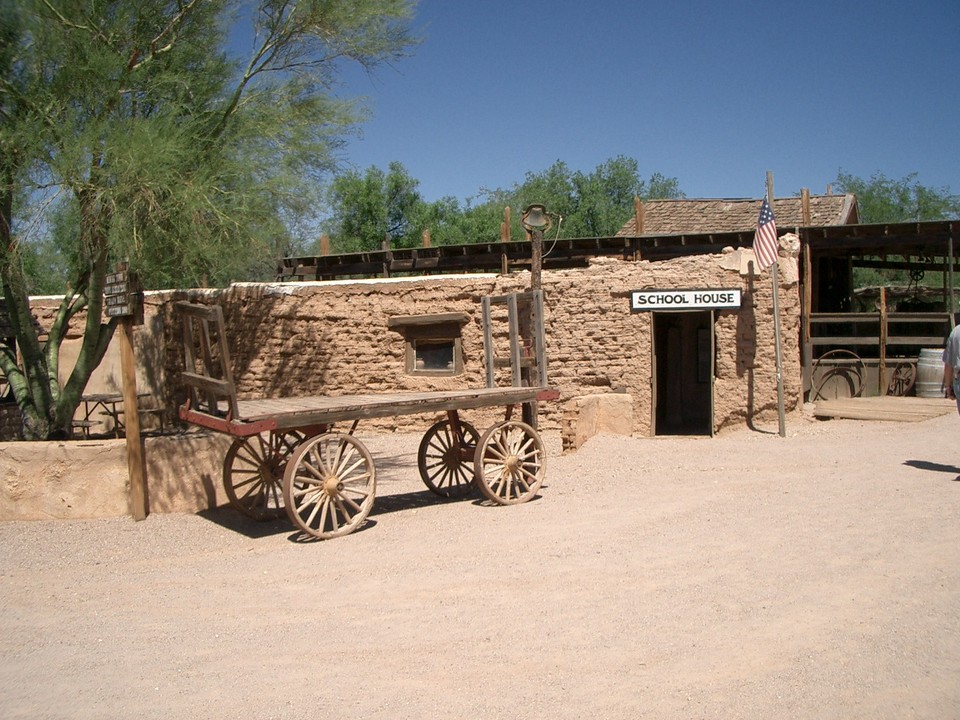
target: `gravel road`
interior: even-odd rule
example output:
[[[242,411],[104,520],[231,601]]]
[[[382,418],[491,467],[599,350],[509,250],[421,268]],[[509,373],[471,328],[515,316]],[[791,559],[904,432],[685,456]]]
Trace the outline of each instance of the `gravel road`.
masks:
[[[730,432],[713,439],[595,437],[575,454],[559,455],[559,436],[548,436],[548,479],[536,500],[514,507],[488,507],[475,498],[443,503],[426,491],[416,473],[417,435],[364,437],[378,462],[378,499],[366,527],[348,537],[304,543],[284,521],[256,525],[225,509],[201,515],[152,515],[140,523],[128,519],[0,524],[0,715],[4,718],[484,718],[700,718],[883,719],[960,717],[960,418],[953,414],[920,423],[816,421],[797,413],[789,417],[785,439],[772,428]]]

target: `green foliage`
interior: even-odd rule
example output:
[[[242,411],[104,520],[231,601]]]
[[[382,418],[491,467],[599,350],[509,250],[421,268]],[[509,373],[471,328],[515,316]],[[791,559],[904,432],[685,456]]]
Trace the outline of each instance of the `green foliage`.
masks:
[[[498,241],[506,207],[511,207],[511,237],[518,239],[525,237],[520,221],[523,209],[532,203],[544,204],[558,219],[551,233],[559,232],[560,237],[602,237],[614,235],[633,214],[634,198],[682,198],[678,180],[655,173],[647,182],[641,178],[637,161],[620,156],[602,163],[592,173],[574,172],[560,160],[541,173],[527,173],[524,181],[508,189],[483,190],[481,203],[461,205],[455,198],[447,197],[432,203],[424,201],[417,190],[418,184],[398,162],[391,163],[386,174],[372,166],[363,174],[348,172],[334,179],[329,197],[334,214],[327,227],[337,252],[378,249],[388,233],[393,247],[412,247],[420,244],[423,230],[430,229],[432,245],[465,244]]]
[[[951,193],[949,187],[935,188],[923,185],[917,181],[918,173],[912,173],[899,180],[887,178],[882,172],[874,173],[868,180],[846,173],[840,170],[835,184],[841,192],[854,193],[857,197],[861,223],[890,223],[960,219],[960,197]]]
[[[524,237],[524,232],[519,223],[522,210],[531,204],[544,204],[550,213],[562,217],[562,222],[555,222],[550,234],[565,238],[584,237],[606,237],[615,235],[634,213],[634,196],[643,199],[684,197],[675,178],[667,178],[656,172],[646,182],[640,176],[638,163],[635,159],[619,156],[601,163],[592,173],[574,172],[560,160],[541,173],[528,173],[523,182],[506,191],[500,190],[490,193],[488,202],[517,209],[513,216],[512,237]]]
[[[416,243],[411,237],[414,221],[423,211],[424,202],[417,190],[418,182],[411,177],[400,163],[392,161],[386,173],[374,167],[370,167],[362,174],[351,170],[338,175],[333,181],[328,192],[329,204],[339,209],[336,219],[337,250],[343,252],[378,249],[389,235],[393,247],[405,247]]]

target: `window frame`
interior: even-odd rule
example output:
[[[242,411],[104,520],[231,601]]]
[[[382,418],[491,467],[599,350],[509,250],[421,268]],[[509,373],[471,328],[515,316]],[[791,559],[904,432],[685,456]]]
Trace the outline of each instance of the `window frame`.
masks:
[[[405,348],[405,371],[408,375],[426,377],[454,377],[464,373],[464,363],[462,345],[462,326],[471,319],[464,313],[443,313],[411,316],[396,316],[388,319],[388,328],[399,332],[404,336]],[[417,343],[434,345],[452,343],[453,362],[452,367],[427,369],[417,367]]]

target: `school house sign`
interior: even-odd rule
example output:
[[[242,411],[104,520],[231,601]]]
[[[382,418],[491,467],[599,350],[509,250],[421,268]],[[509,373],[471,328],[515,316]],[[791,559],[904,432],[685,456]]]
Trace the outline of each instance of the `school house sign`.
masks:
[[[641,290],[631,291],[630,296],[631,312],[656,311],[703,310],[710,309],[735,309],[741,306],[741,292],[740,288],[732,289],[706,289]]]

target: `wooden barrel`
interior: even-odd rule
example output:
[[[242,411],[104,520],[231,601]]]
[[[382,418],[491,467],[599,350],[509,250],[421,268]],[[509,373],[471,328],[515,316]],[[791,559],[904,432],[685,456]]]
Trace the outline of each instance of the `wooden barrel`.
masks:
[[[917,366],[917,378],[915,386],[917,396],[925,398],[944,398],[943,379],[942,349],[921,349],[919,355]]]

